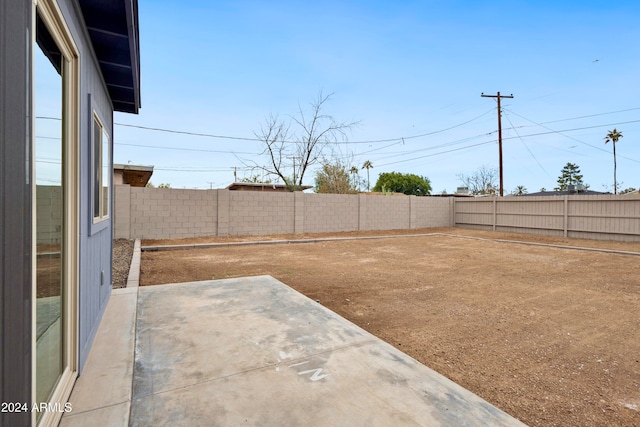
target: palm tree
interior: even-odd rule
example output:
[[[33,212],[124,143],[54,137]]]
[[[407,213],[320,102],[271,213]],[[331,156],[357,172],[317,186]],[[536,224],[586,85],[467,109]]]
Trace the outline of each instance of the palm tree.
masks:
[[[356,175],[358,174],[359,170],[356,166],[352,166],[350,170],[350,172],[352,175],[353,186],[357,191],[356,186]]]
[[[372,163],[369,160],[365,161],[362,167],[362,168],[367,170],[367,191],[371,191],[370,190],[369,169],[373,168],[373,167]]]
[[[522,185],[518,185],[512,192],[513,195],[518,196],[524,195],[527,194],[528,191],[525,186]]]
[[[616,128],[614,128],[613,131],[609,131],[605,138],[605,144],[611,141],[613,146],[614,168],[614,194],[617,194],[617,190],[616,169],[616,144],[619,139],[623,137],[622,133],[618,132]]]

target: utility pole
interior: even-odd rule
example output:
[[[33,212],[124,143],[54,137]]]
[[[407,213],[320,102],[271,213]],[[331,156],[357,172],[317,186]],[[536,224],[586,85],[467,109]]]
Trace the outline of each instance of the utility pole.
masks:
[[[285,158],[292,160],[293,162],[293,189],[297,188],[296,166],[296,160],[300,159],[300,169],[302,166],[302,162],[303,158],[299,156],[289,156]]]
[[[503,197],[503,166],[502,143],[501,115],[501,98],[513,98],[512,94],[507,96],[503,95],[502,96],[498,90],[497,95],[486,95],[483,93],[481,93],[481,97],[497,98],[498,120],[498,132],[499,154],[499,162],[500,184],[500,196]]]

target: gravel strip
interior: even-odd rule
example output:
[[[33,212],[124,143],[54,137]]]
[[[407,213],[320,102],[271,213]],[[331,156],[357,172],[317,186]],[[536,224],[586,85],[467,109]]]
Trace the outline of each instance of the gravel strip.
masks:
[[[114,289],[126,287],[128,275],[134,247],[134,241],[125,239],[113,239],[113,254],[112,277],[112,285]]]

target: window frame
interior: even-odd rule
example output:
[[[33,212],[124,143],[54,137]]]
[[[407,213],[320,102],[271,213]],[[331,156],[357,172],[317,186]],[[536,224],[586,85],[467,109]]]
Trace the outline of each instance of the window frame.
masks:
[[[91,150],[92,153],[91,158],[92,179],[90,184],[91,202],[90,208],[93,226],[92,235],[108,226],[111,215],[112,188],[111,183],[112,180],[110,172],[111,162],[110,136],[108,130],[100,116],[96,110],[91,107],[91,122],[90,126]],[[102,225],[96,229],[95,225]]]
[[[63,103],[62,109],[63,143],[63,170],[62,179],[65,189],[63,193],[64,217],[64,229],[62,247],[64,259],[63,266],[64,301],[62,306],[65,313],[63,325],[63,371],[48,402],[62,405],[67,402],[78,374],[78,331],[79,319],[78,300],[79,278],[79,243],[77,237],[80,233],[80,114],[80,54],[61,10],[55,0],[33,0],[31,12],[30,53],[30,101],[32,106],[35,101],[35,88],[33,88],[34,52],[37,43],[36,39],[37,17],[41,19],[61,52],[63,59],[62,83]],[[32,327],[31,350],[31,401],[36,403],[37,372],[36,329]],[[38,421],[36,411],[31,412],[31,425],[58,425],[62,414],[54,411],[44,412]],[[34,210],[32,214],[32,240],[31,244],[32,262],[32,272],[36,273],[36,219]],[[29,180],[32,190],[32,206],[36,206],[36,184],[35,167],[31,167]],[[32,134],[29,148],[31,164],[35,166],[35,134]],[[37,276],[32,274],[32,296],[37,295]],[[31,307],[31,319],[36,319],[36,305],[33,297]],[[30,130],[36,129],[35,117],[31,115]]]

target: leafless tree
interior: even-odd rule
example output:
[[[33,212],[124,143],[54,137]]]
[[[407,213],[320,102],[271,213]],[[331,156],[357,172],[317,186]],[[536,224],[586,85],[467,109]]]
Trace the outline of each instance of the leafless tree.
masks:
[[[464,186],[468,187],[471,194],[476,195],[495,195],[497,190],[498,170],[494,168],[490,168],[486,166],[482,166],[469,176],[462,174],[458,174],[458,179],[462,182]]]
[[[255,136],[265,144],[263,153],[268,159],[268,166],[256,166],[268,174],[278,176],[292,191],[301,187],[308,168],[321,160],[323,151],[328,145],[347,141],[347,131],[355,126],[358,122],[339,122],[332,116],[324,113],[323,110],[333,94],[325,95],[321,91],[315,100],[310,103],[310,111],[306,112],[299,104],[297,115],[288,117],[291,120],[282,120],[276,115],[270,115]],[[295,131],[290,130],[293,125]]]

